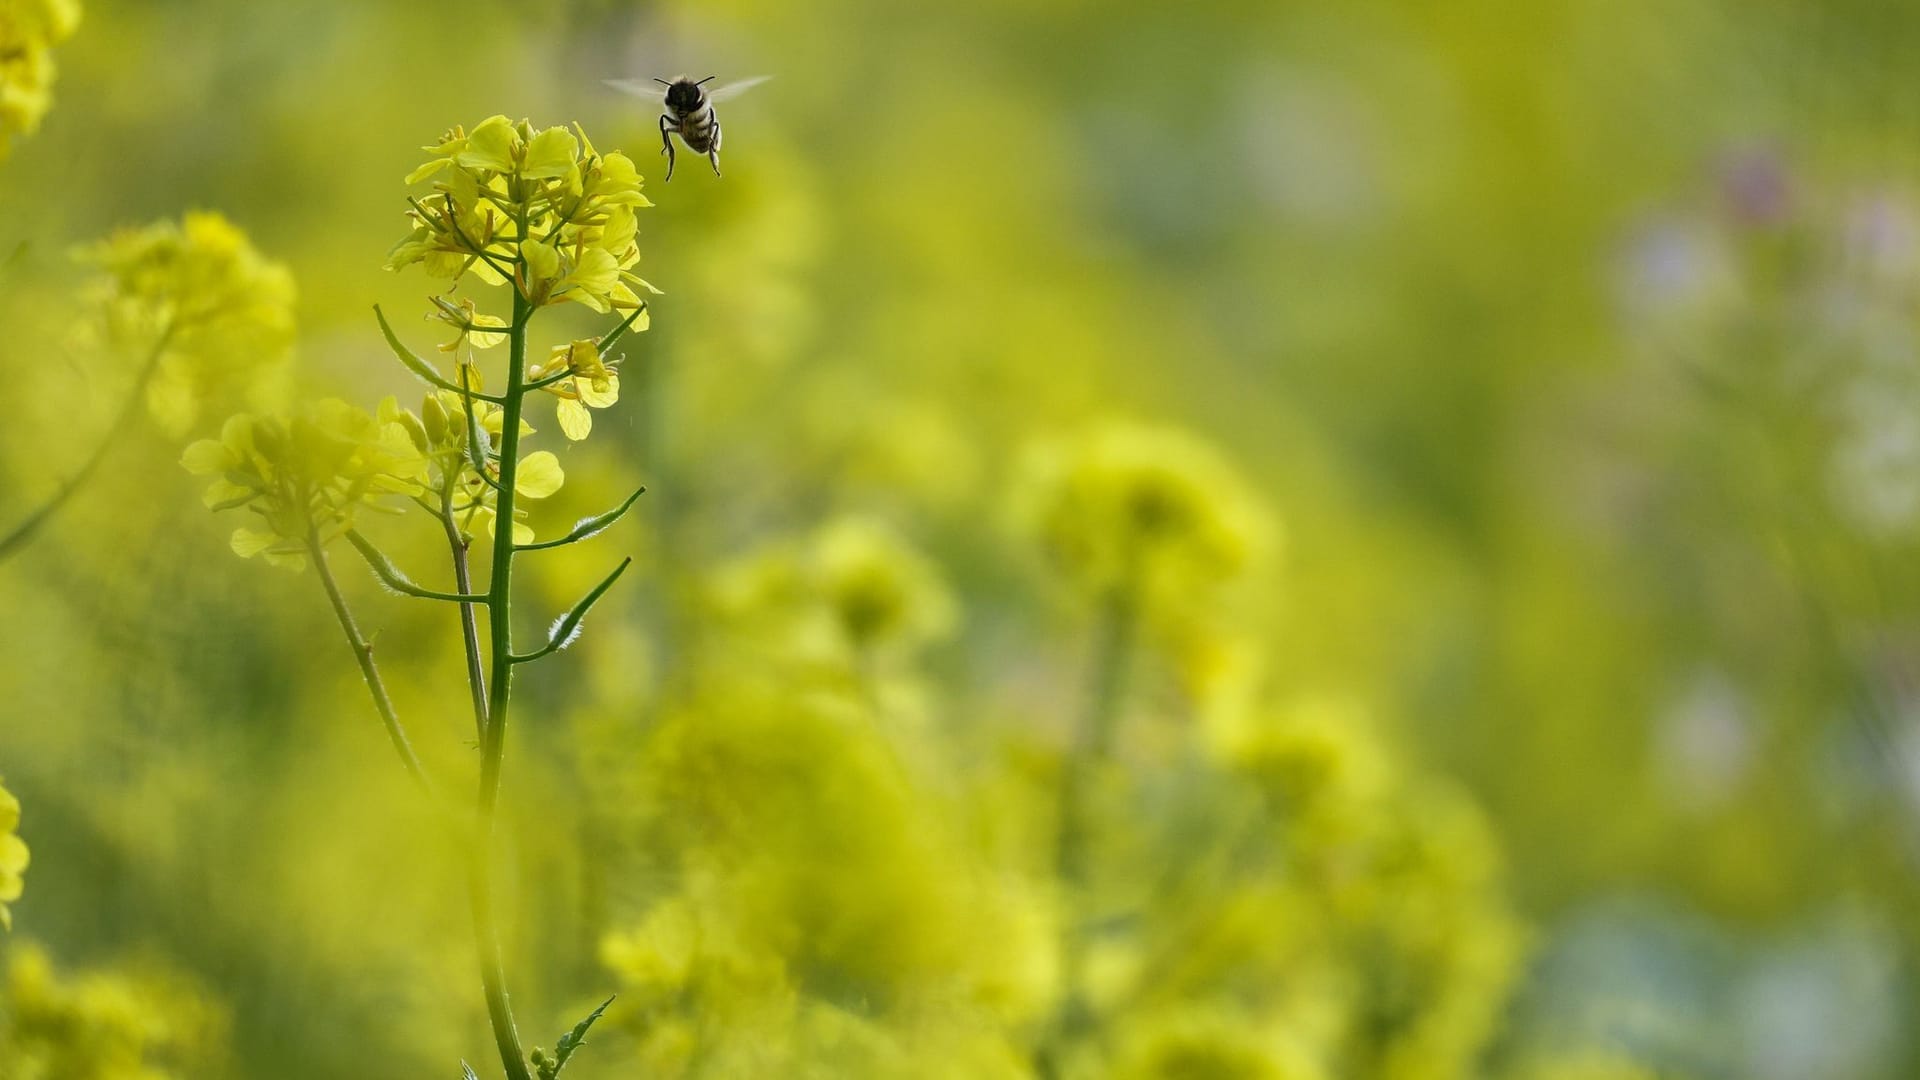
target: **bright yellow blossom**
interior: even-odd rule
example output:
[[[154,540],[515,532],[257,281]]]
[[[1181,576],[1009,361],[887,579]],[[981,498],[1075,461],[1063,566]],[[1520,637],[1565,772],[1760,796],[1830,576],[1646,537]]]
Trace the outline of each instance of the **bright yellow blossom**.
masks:
[[[146,394],[150,411],[165,430],[178,435],[191,427],[206,402],[253,398],[290,353],[294,334],[294,282],[285,266],[261,256],[241,230],[217,213],[202,212],[119,232],[79,252],[79,258],[104,272],[99,288],[114,338],[158,351]]]
[[[50,106],[55,67],[50,50],[73,34],[81,19],[79,0],[0,0],[0,157],[4,157],[14,136],[33,134]]]
[[[463,298],[457,302],[445,297],[436,296],[432,299],[437,308],[434,316],[458,330],[455,339],[437,347],[443,352],[458,352],[463,345],[478,349],[492,348],[506,341],[508,324],[501,317],[478,312],[473,299]]]
[[[328,542],[352,526],[357,509],[382,495],[417,493],[427,477],[425,438],[394,418],[380,420],[340,400],[324,399],[287,416],[236,415],[227,421],[219,439],[199,440],[187,448],[181,462],[189,472],[216,477],[202,499],[211,510],[245,508],[260,520],[234,530],[230,546],[241,557],[262,556],[271,564],[293,569],[304,567],[311,544]]]
[[[556,346],[546,361],[534,367],[528,377],[535,381],[556,377],[567,371],[571,374],[545,386],[546,391],[560,398],[556,408],[556,417],[564,435],[570,440],[578,441],[587,437],[592,427],[591,408],[606,408],[618,402],[619,378],[616,371],[617,363],[608,363],[602,356],[594,340],[576,340],[567,345]],[[646,330],[648,316],[642,311],[629,329]]]
[[[10,930],[12,926],[9,904],[19,899],[23,891],[23,875],[29,863],[29,851],[25,843],[16,833],[20,821],[21,809],[19,802],[4,786],[0,786],[0,929]]]
[[[641,178],[631,160],[621,153],[598,154],[582,130],[557,127],[536,130],[527,122],[494,115],[468,132],[457,126],[427,149],[432,157],[406,177],[409,184],[432,181],[433,191],[413,202],[413,231],[391,250],[387,264],[393,270],[420,263],[429,275],[457,281],[470,272],[489,284],[512,280],[522,295],[535,306],[572,300],[600,312],[639,307],[637,288],[656,291],[631,270],[639,260],[634,209],[651,205],[641,193]]]

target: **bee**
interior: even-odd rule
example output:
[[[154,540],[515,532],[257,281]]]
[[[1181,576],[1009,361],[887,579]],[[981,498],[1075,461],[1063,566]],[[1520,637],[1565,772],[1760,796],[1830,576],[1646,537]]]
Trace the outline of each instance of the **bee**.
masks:
[[[663,112],[659,120],[662,148],[669,161],[666,179],[670,181],[675,163],[675,153],[671,137],[676,133],[689,150],[707,156],[717,177],[721,175],[718,163],[722,140],[722,127],[713,106],[767,80],[770,76],[748,78],[707,90],[704,85],[717,77],[712,75],[697,81],[683,75],[670,81],[655,78],[647,82],[636,80],[608,80],[607,85],[630,95],[662,103]]]

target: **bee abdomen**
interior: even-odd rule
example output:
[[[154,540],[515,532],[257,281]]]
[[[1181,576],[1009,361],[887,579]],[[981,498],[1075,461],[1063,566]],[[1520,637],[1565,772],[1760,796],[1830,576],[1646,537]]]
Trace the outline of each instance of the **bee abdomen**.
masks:
[[[682,138],[690,148],[697,153],[705,153],[712,149],[717,139],[719,129],[716,115],[710,105],[689,115],[681,124],[680,131]]]

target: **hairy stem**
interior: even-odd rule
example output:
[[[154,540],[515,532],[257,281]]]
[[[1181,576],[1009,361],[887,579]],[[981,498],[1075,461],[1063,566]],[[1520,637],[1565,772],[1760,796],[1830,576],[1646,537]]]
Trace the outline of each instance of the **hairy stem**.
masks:
[[[527,324],[533,309],[519,290],[515,290],[509,338],[509,368],[503,404],[498,468],[499,474],[488,605],[491,686],[489,690],[487,720],[481,735],[481,764],[478,797],[479,817],[471,885],[483,986],[496,1043],[509,1080],[531,1080],[510,1007],[493,911],[490,867],[494,816],[498,799],[511,694],[513,663],[511,608],[512,567],[515,550],[513,534],[520,417],[525,394],[525,359]]]
[[[174,333],[170,325],[156,339],[131,388],[109,426],[87,459],[43,504],[32,511],[0,539],[0,562],[14,554],[62,507],[80,490],[105,459],[122,432],[128,427]]]
[[[423,765],[413,749],[396,712],[373,657],[373,646],[360,630],[329,566],[325,552],[316,533],[310,535],[307,541],[308,552],[338,621],[348,641],[390,740],[410,777],[425,791],[431,794],[433,787]]]

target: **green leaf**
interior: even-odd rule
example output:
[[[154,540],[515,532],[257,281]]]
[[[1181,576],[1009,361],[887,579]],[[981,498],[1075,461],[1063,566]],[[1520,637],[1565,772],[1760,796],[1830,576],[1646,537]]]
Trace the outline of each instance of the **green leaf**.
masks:
[[[583,1043],[587,1032],[616,998],[610,997],[571,1030],[572,1031],[562,1036],[555,1047],[554,1076],[558,1075],[573,1054]]]
[[[511,662],[520,663],[536,660],[566,647],[578,636],[582,621],[593,605],[604,595],[631,564],[632,559],[628,556],[606,578],[580,600],[567,614],[556,620],[551,629],[547,644],[535,652],[511,657]]]
[[[519,546],[522,551],[553,548],[571,544],[598,534],[616,523],[631,507],[646,490],[643,485],[617,507],[598,515],[581,519],[569,533],[558,539]]]

